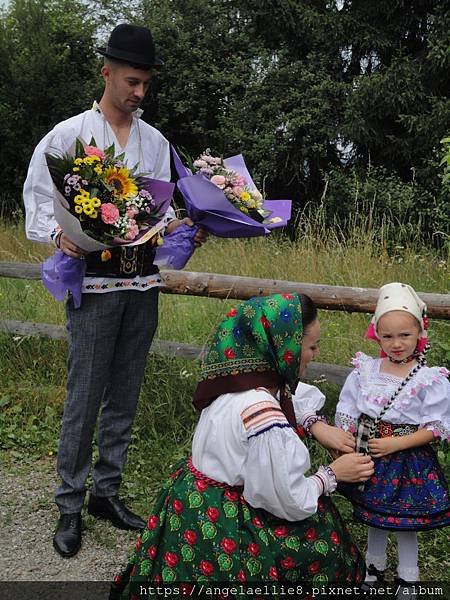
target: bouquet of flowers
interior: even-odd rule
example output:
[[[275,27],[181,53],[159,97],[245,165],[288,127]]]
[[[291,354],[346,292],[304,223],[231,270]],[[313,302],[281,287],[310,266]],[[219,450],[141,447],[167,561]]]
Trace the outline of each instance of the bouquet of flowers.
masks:
[[[80,139],[76,139],[74,153],[59,155],[47,153],[46,157],[49,170],[58,193],[54,203],[56,220],[65,232],[78,246],[87,251],[101,250],[115,245],[143,243],[150,239],[159,237],[158,233],[165,225],[163,218],[170,203],[174,184],[149,178],[137,172],[137,166],[129,169],[124,162],[124,154],[115,156],[114,144],[104,150],[97,147],[94,139],[86,146]]]
[[[66,235],[80,248],[87,252],[103,250],[102,260],[107,260],[111,255],[107,248],[119,245],[136,245],[149,242],[160,242],[160,232],[166,225],[165,215],[171,201],[174,183],[152,179],[136,172],[137,166],[129,169],[124,162],[124,154],[115,156],[114,144],[104,150],[97,147],[93,138],[88,146],[77,138],[72,152],[60,155],[46,153],[47,164],[55,187],[54,202],[55,219]],[[72,258],[59,250],[43,263],[41,271],[43,284],[57,300],[63,300],[68,290],[72,294],[76,308],[80,306],[82,282],[86,269],[85,261]]]
[[[262,236],[269,235],[272,229],[284,227],[291,217],[292,200],[268,200],[263,198],[253,182],[241,154],[224,159],[213,156],[208,150],[192,163],[192,170],[184,165],[174,148],[172,147],[173,160],[179,178],[177,186],[183,197],[188,216],[193,220],[196,227],[182,225],[164,238],[164,244],[156,250],[155,263],[162,267],[176,269],[183,268],[194,251],[194,237],[199,225],[208,232],[219,237],[232,238]]]
[[[256,187],[252,187],[244,176],[236,170],[225,165],[223,158],[211,155],[210,149],[206,149],[193,163],[193,172],[202,174],[221,190],[222,190],[226,198],[237,208],[243,213],[262,223],[269,223],[273,221],[266,219],[272,212],[263,208],[263,196]],[[280,217],[274,217],[273,222],[281,221]]]

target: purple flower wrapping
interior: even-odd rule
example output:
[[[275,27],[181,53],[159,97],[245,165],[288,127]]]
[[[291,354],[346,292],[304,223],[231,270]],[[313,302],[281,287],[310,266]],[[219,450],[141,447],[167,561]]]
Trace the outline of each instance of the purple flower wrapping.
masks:
[[[75,308],[79,307],[81,303],[81,295],[82,283],[86,269],[86,264],[84,260],[76,259],[68,256],[58,249],[54,254],[45,260],[41,267],[42,282],[48,291],[53,295],[56,300],[61,301],[65,298],[67,292],[70,292],[73,298]]]

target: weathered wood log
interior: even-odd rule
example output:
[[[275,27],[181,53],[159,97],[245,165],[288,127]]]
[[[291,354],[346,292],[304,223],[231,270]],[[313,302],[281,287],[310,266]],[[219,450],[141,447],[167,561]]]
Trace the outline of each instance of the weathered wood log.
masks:
[[[25,322],[14,320],[0,320],[0,332],[3,332],[21,337],[39,337],[51,339],[68,339],[68,332],[64,326],[30,322]],[[178,357],[193,360],[201,360],[204,356],[207,347],[173,341],[159,340],[154,340],[151,347],[150,352],[159,355]],[[342,366],[324,363],[311,363],[305,374],[305,379],[312,381],[324,381],[335,384],[342,385],[351,369]]]
[[[376,304],[378,290],[371,288],[362,288],[317,284],[226,275],[211,273],[201,273],[185,271],[162,271],[161,274],[164,282],[163,293],[212,297],[224,299],[238,299],[242,300],[257,296],[269,295],[275,293],[286,293],[300,291],[310,296],[319,308],[329,310],[344,310],[348,312],[373,312]],[[420,297],[427,303],[429,316],[438,319],[450,319],[450,294],[439,294],[419,292]],[[0,262],[0,276],[24,279],[40,279],[40,266],[26,263],[10,263]]]
[[[214,297],[225,299],[246,299],[256,296],[263,296],[275,293],[283,293],[302,292],[310,296],[319,308],[329,310],[344,310],[348,312],[373,312],[375,308],[378,294],[378,289],[337,286],[258,278],[182,271],[162,271],[162,275],[164,283],[163,292],[177,294]],[[441,319],[450,319],[450,294],[418,293],[428,307],[428,312],[430,317]]]
[[[41,279],[41,268],[40,264],[24,263],[18,263],[0,262],[0,277],[5,277],[23,279],[27,279],[36,280]]]

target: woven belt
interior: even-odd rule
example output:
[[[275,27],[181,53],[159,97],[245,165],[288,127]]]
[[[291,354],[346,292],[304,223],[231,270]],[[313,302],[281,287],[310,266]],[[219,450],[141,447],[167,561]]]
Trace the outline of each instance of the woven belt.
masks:
[[[191,472],[195,478],[203,481],[209,485],[216,487],[223,488],[239,492],[243,491],[243,486],[232,486],[228,484],[223,482],[219,482],[213,479],[208,477],[201,472],[197,470],[194,466],[192,462],[192,457],[189,457],[188,462],[187,460],[188,467]]]
[[[414,424],[395,424],[389,423],[385,421],[380,421],[377,425],[375,432],[375,437],[379,438],[388,437],[393,437],[409,435],[413,433],[418,430],[418,426]],[[375,420],[368,416],[369,415],[362,414],[360,418],[363,421],[368,425]]]

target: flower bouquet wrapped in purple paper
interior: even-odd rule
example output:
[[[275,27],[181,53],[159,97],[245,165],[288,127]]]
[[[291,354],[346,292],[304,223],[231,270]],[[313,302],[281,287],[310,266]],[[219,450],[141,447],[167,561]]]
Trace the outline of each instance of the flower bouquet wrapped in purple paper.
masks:
[[[156,244],[160,241],[160,231],[167,225],[165,216],[171,200],[174,187],[173,183],[152,179],[136,172],[137,166],[129,169],[123,161],[125,154],[115,155],[114,144],[104,150],[97,147],[94,138],[88,145],[77,138],[71,151],[65,154],[46,154],[47,163],[54,185],[54,215],[59,226],[76,245],[87,252],[102,250],[106,252],[109,247],[120,245],[135,245],[150,242]],[[76,302],[83,277],[83,272],[78,259],[73,259],[58,252],[44,263],[42,270],[43,283],[56,299],[62,299],[67,290],[72,293]]]
[[[131,245],[143,243],[158,235],[159,231],[165,226],[164,216],[170,203],[174,187],[172,183],[152,179],[136,172],[137,166],[130,169],[123,162],[124,154],[115,155],[114,144],[104,150],[97,147],[93,138],[88,146],[76,138],[74,151],[61,155],[46,153],[47,164],[55,186],[54,210],[56,220],[71,240],[87,252],[105,249],[117,245]]]
[[[241,154],[225,159],[211,155],[209,150],[202,154],[193,164],[193,172],[184,166],[176,151],[172,148],[175,167],[179,178],[177,186],[183,196],[187,213],[197,226],[201,226],[213,235],[227,238],[254,237],[270,234],[272,229],[285,226],[291,215],[291,200],[264,200],[251,178]],[[157,249],[155,262],[161,266],[178,269],[183,268],[194,251],[193,239],[197,228],[182,226],[164,238],[164,244]]]

